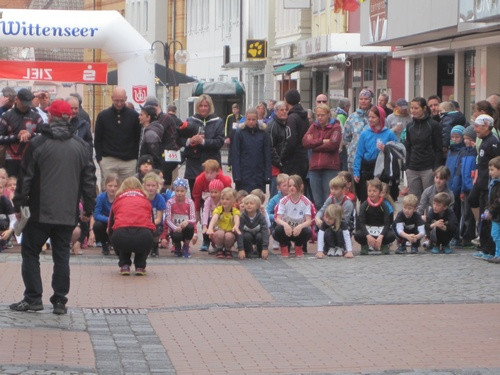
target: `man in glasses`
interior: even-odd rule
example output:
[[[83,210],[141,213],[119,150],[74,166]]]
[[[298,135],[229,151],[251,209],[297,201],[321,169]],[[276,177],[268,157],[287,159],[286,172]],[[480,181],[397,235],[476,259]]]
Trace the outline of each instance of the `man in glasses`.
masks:
[[[328,105],[328,99],[326,95],[324,94],[319,94],[316,98],[316,105],[320,104],[324,104]]]

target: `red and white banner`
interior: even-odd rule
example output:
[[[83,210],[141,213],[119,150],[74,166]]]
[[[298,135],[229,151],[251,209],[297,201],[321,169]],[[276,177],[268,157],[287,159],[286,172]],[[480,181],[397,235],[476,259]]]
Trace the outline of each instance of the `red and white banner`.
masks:
[[[25,80],[47,81],[66,82],[94,84],[107,84],[107,63],[83,62],[27,61],[0,61],[0,79]]]

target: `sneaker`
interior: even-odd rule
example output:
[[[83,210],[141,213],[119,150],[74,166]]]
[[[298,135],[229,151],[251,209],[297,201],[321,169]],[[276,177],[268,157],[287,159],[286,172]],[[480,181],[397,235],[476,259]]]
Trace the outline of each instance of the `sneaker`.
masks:
[[[369,253],[369,249],[367,245],[361,245],[361,248],[360,255],[368,255]]]
[[[452,253],[452,249],[448,246],[444,247],[444,253],[446,254],[450,254]]]
[[[481,252],[483,251],[479,251],[472,254],[473,257],[478,259],[482,259],[485,254],[486,253]]]
[[[327,256],[331,257],[335,256],[335,252],[336,253],[334,248],[330,248],[327,253]]]
[[[412,254],[418,254],[419,251],[417,246],[412,246],[410,252]]]
[[[120,267],[120,274],[125,276],[126,275],[130,275],[130,266],[128,265],[122,265],[124,266]]]
[[[12,249],[14,246],[11,240],[9,240],[6,245],[7,250],[8,249]]]
[[[304,247],[295,245],[295,255],[298,259],[299,258],[304,256],[303,248]]]
[[[449,246],[457,246],[458,242],[454,237],[451,241],[450,239]]]
[[[227,259],[233,259],[233,256],[231,250],[225,250],[224,253],[224,258]]]
[[[334,256],[341,257],[343,256],[343,250],[341,248],[337,247],[335,251]]]
[[[430,241],[428,240],[424,241],[422,243],[423,248],[426,249],[430,248],[431,246]]]
[[[182,248],[182,254],[184,258],[191,258],[190,249],[190,248],[189,244],[185,243]]]
[[[22,301],[15,303],[14,303],[9,306],[11,310],[18,311],[40,311],[44,309],[43,305],[41,301],[33,302],[31,303],[23,299]]]
[[[135,274],[137,276],[144,276],[146,275],[146,271],[145,268],[140,267],[136,267]]]
[[[475,249],[475,245],[470,241],[462,241],[461,247],[464,249]]]
[[[103,243],[102,246],[102,255],[106,255],[106,256],[110,254],[109,245],[108,243]]]
[[[287,245],[283,245],[285,246],[280,246],[281,256],[284,258],[288,258],[289,256],[289,250]]]
[[[382,254],[384,255],[388,255],[390,254],[390,250],[389,245],[382,245],[381,250]]]
[[[500,256],[496,256],[492,258],[486,261],[490,262],[488,263],[500,264]]]
[[[494,258],[494,256],[489,254],[484,254],[482,258],[484,260],[488,261]]]
[[[395,254],[406,254],[407,250],[406,252],[406,246],[402,245],[401,245],[396,249]]]
[[[471,240],[471,243],[476,246],[479,246],[480,244],[480,237],[476,237],[475,239]]]
[[[67,312],[66,304],[60,301],[56,301],[58,302],[53,303],[53,314],[60,315],[66,314]]]
[[[434,246],[431,251],[432,254],[439,254],[440,252],[439,248],[435,246]]]
[[[214,247],[209,247],[208,250],[208,254],[211,255],[215,254],[217,251]]]
[[[182,246],[178,245],[175,247],[174,254],[174,255],[178,257],[182,257],[182,252],[181,247]]]
[[[220,259],[224,259],[225,257],[224,251],[222,249],[218,249],[217,252],[216,257]]]
[[[204,244],[202,244],[201,248],[200,246],[200,251],[207,252],[209,247],[208,245]]]

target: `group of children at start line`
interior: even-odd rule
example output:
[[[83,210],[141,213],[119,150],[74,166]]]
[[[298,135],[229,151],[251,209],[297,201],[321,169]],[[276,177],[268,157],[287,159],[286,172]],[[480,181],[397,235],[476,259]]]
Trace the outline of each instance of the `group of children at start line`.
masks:
[[[434,171],[434,185],[425,190],[420,200],[415,195],[409,194],[402,199],[402,211],[395,213],[395,205],[387,191],[388,186],[376,178],[367,182],[367,198],[356,211],[356,200],[352,187],[352,175],[348,172],[341,172],[329,182],[330,195],[317,213],[309,198],[303,195],[303,181],[299,176],[282,174],[277,175],[278,193],[265,205],[265,193],[258,189],[249,192],[233,190],[231,178],[223,174],[218,161],[208,159],[203,165],[204,171],[197,177],[191,194],[187,180],[178,177],[172,184],[172,190],[161,191],[162,179],[157,173],[141,167],[136,177],[142,182],[143,190],[153,208],[152,222],[147,225],[153,233],[151,256],[158,256],[158,246],[167,247],[171,239],[173,245],[171,250],[177,257],[191,257],[190,245],[197,242],[197,222],[201,223],[203,243],[199,251],[207,251],[222,259],[233,259],[232,248],[236,244],[239,258],[256,257],[268,259],[270,242],[275,248],[279,247],[282,257],[289,257],[292,247],[296,258],[303,257],[309,241],[317,239],[317,259],[326,256],[353,258],[352,238],[361,245],[361,256],[373,253],[390,254],[390,244],[397,240],[396,254],[406,254],[408,245],[410,254],[417,254],[424,238],[428,240],[431,253],[451,254],[450,240],[457,237],[460,221],[455,215],[453,208],[453,192],[446,186],[450,176],[449,168],[442,166]],[[105,181],[106,191],[98,196],[94,219],[95,240],[103,243],[103,252],[109,251],[109,241],[106,230],[113,201],[126,189],[118,188],[116,175],[109,175]],[[492,234],[496,244],[496,257],[500,256],[500,235],[496,235],[500,226],[500,189],[496,183],[500,178],[500,156],[490,160],[489,169],[491,180],[488,207],[484,218],[494,221]],[[120,273],[128,274],[130,264],[130,252],[120,256]],[[139,268],[145,272],[145,257]]]

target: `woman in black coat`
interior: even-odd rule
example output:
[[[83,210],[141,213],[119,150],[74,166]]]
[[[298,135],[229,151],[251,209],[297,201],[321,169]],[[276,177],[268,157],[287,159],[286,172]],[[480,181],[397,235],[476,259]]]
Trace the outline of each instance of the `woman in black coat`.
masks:
[[[221,149],[224,143],[224,121],[214,114],[214,106],[210,95],[202,94],[197,100],[194,107],[196,113],[187,119],[178,129],[179,140],[178,145],[185,148],[183,155],[186,162],[186,168],[184,178],[188,179],[191,192],[194,185],[194,181],[199,174],[203,172],[202,164],[209,159],[217,160],[221,165]]]

